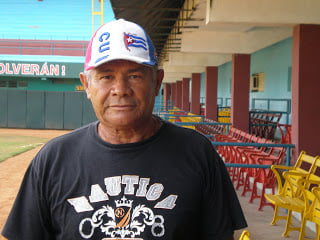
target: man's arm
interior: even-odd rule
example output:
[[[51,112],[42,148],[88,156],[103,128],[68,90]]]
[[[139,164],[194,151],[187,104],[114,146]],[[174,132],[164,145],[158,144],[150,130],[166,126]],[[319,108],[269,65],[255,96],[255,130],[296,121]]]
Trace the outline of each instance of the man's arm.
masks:
[[[48,232],[43,221],[44,217],[43,213],[45,210],[39,196],[40,196],[38,188],[37,175],[34,169],[34,160],[29,166],[25,174],[17,196],[13,206],[6,222],[2,231],[2,235],[10,240],[15,239],[27,239],[40,240],[51,239]]]

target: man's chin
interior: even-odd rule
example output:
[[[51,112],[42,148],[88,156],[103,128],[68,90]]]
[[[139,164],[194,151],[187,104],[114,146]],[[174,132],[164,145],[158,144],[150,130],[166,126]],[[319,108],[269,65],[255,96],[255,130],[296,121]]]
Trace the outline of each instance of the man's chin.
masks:
[[[108,125],[113,127],[114,128],[134,128],[140,125],[141,125],[145,124],[141,121],[142,119],[138,117],[129,116],[125,116],[125,114],[118,116],[106,119],[105,120],[107,121],[103,121]]]

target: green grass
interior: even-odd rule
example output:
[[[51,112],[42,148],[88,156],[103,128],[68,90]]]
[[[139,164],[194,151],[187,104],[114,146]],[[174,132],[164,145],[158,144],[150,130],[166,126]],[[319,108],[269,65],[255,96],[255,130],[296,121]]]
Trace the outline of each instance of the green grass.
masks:
[[[48,139],[27,136],[7,135],[0,135],[0,162],[6,159],[27,151],[32,149],[48,141]]]

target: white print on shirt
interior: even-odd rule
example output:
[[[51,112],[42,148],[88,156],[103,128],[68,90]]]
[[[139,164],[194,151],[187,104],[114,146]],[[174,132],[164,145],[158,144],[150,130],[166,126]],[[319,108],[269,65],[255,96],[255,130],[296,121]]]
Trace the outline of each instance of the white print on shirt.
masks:
[[[160,198],[164,188],[161,183],[154,183],[148,188],[150,178],[139,178],[139,176],[125,175],[121,176],[109,177],[104,179],[105,187],[106,191],[103,190],[99,184],[91,185],[90,197],[81,196],[67,200],[74,208],[77,213],[94,211],[94,203],[106,201],[111,204],[102,207],[94,212],[91,218],[86,218],[81,221],[79,225],[79,230],[80,234],[83,238],[88,239],[92,237],[97,227],[102,232],[108,237],[103,239],[123,239],[134,238],[144,232],[146,226],[150,226],[153,237],[162,237],[165,233],[164,220],[163,216],[154,214],[153,210],[143,205],[134,206],[134,201],[127,198],[123,195],[140,197],[144,197],[149,201],[154,201]],[[158,208],[172,210],[175,206],[177,195],[169,195],[154,205],[154,209]],[[123,192],[121,200],[109,201],[109,196],[118,196]]]
[[[132,204],[133,200],[129,200],[124,197],[120,200],[115,200],[116,210],[108,205],[103,207],[99,209],[93,214],[91,218],[86,218],[81,221],[79,227],[80,235],[86,239],[91,238],[94,232],[95,228],[100,228],[101,232],[104,232],[107,237],[122,239],[127,237],[132,238],[139,236],[141,232],[143,232],[146,226],[151,226],[151,231],[154,237],[160,237],[164,235],[165,231],[163,223],[164,223],[163,216],[159,215],[154,215],[153,211],[149,208],[142,205],[135,206],[132,211]],[[84,233],[83,228],[85,224],[90,224],[91,228],[90,233]],[[161,222],[155,222],[158,218]],[[156,226],[158,228],[157,233],[155,230]]]

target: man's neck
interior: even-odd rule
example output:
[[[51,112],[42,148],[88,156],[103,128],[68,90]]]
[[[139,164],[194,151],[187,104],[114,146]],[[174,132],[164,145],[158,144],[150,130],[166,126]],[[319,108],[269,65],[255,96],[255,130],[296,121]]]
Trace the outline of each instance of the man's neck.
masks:
[[[141,126],[134,127],[130,128],[115,128],[104,125],[100,122],[98,126],[98,134],[101,138],[103,140],[109,143],[114,144],[120,144],[133,143],[141,141],[149,138],[155,134],[160,127],[161,123],[158,119],[152,116],[146,123]]]

